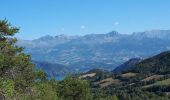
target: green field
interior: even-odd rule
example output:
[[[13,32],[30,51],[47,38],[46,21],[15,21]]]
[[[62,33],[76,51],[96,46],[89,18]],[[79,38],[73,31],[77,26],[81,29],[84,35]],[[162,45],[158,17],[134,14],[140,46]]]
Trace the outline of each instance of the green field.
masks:
[[[165,85],[163,86],[168,85],[170,85],[170,78],[165,80],[164,80],[156,82],[156,83],[144,86],[142,87],[145,88],[146,88],[154,86],[160,86]]]

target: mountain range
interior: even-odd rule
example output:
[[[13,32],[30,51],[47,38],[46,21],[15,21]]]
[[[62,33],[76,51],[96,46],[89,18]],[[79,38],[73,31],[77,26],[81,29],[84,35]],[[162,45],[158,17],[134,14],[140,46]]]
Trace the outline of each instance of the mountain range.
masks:
[[[104,34],[89,34],[82,36],[69,36],[65,35],[49,36],[49,35],[33,40],[25,40],[19,39],[17,43],[18,46],[22,46],[25,47],[25,52],[30,54],[32,57],[33,61],[45,62],[59,64],[65,66],[66,66],[71,69],[68,71],[77,72],[83,72],[87,71],[91,69],[98,68],[110,70],[112,70],[124,62],[125,62],[132,58],[145,58],[159,53],[163,51],[170,50],[170,30],[150,30],[152,31],[136,32],[135,32],[131,34],[121,34],[115,31],[112,31],[108,33]]]

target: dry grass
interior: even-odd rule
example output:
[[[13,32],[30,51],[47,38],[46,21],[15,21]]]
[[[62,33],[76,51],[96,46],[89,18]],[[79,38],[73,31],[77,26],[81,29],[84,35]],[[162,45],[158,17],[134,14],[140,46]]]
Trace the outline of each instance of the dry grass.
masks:
[[[106,79],[105,79],[95,83],[95,84],[100,86],[102,88],[108,86],[112,84],[119,84],[120,82],[118,79],[108,78]]]
[[[168,96],[170,96],[170,92],[166,92],[164,93]]]
[[[144,81],[157,80],[163,77],[165,75],[155,75],[148,77],[142,80],[143,81]]]
[[[136,76],[138,74],[136,73],[129,72],[129,73],[122,74],[121,77],[127,78]]]
[[[89,73],[91,74],[86,74],[82,75],[79,77],[80,79],[89,77],[93,77],[97,74],[95,73]]]

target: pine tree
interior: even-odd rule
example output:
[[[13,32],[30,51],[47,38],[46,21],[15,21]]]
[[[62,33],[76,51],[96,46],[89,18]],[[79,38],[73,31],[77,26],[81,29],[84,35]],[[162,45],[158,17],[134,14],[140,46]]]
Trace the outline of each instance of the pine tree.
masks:
[[[35,68],[34,64],[32,64],[30,55],[28,55],[23,52],[23,48],[21,47],[16,46],[15,44],[17,41],[17,39],[12,37],[13,36],[17,33],[19,32],[19,28],[15,27],[13,27],[5,18],[4,20],[0,20],[0,94],[6,97],[14,98],[17,97],[17,98],[20,97],[21,94],[27,94],[33,85],[36,81],[36,80],[40,80],[41,82],[42,78],[44,81],[46,77],[45,76],[44,72],[38,71]]]

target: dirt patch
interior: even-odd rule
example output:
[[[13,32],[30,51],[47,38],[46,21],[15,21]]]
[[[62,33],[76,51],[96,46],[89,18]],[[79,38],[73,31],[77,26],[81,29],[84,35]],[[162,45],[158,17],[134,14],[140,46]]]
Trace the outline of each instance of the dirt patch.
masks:
[[[82,75],[79,77],[80,79],[89,77],[93,77],[97,74],[95,73],[89,73],[91,74],[86,74]]]

